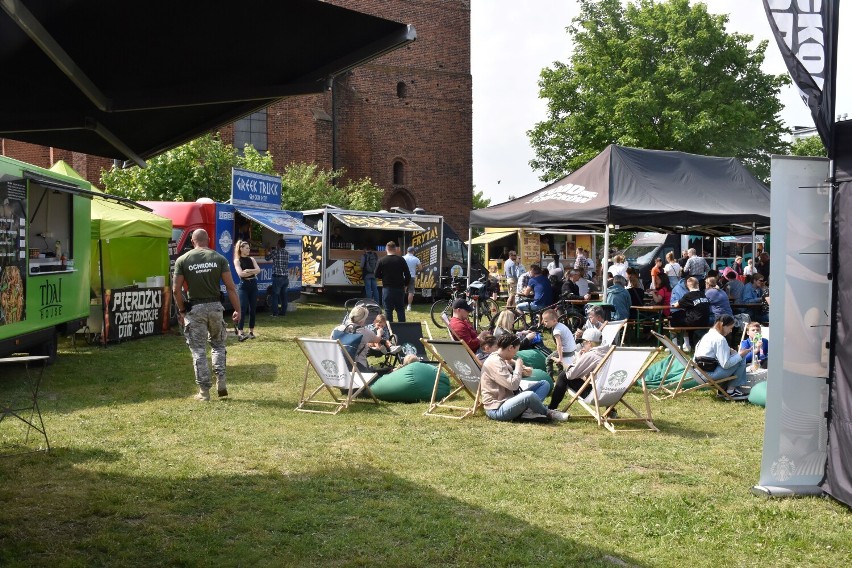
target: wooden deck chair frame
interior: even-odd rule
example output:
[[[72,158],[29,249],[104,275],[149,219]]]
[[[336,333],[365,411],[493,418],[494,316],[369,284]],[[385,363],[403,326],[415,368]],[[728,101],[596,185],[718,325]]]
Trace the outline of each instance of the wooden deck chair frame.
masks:
[[[601,331],[602,335],[602,345],[615,345],[617,341],[619,345],[623,345],[628,320],[616,320],[607,322],[607,323]],[[618,340],[620,333],[620,343]]]
[[[339,340],[315,338],[297,338],[296,340],[307,360],[300,399],[295,411],[335,415],[348,408],[353,402],[380,403],[373,394],[369,384],[377,377],[377,373],[365,373],[359,370],[347,351]],[[312,368],[322,382],[306,397],[308,386],[308,375]],[[324,391],[331,396],[331,401],[316,398]],[[342,395],[336,393],[334,389],[345,389],[348,394]],[[322,410],[308,406],[334,407],[330,410]],[[368,399],[356,398],[364,392],[370,395]]]
[[[462,419],[473,415],[482,407],[480,381],[481,363],[466,343],[462,341],[446,340],[431,340],[421,339],[427,350],[438,363],[430,403],[425,415],[445,418]],[[437,393],[442,369],[450,376],[451,392],[441,400],[437,400]],[[466,394],[474,402],[469,406],[463,406],[459,403],[450,403],[451,399],[460,394]]]
[[[652,419],[649,394],[642,377],[662,348],[611,346],[602,360],[585,378],[583,386],[576,392],[570,391],[571,397],[563,410],[567,412],[574,403],[579,405],[590,415],[578,417],[593,419],[601,426],[613,433],[619,431],[636,430],[640,428],[617,428],[618,424],[641,423],[651,431],[659,432]],[[644,413],[624,400],[624,396],[637,382],[641,382],[644,405]],[[592,386],[590,394],[583,398],[579,395],[588,385]],[[624,407],[624,415],[612,416],[618,406]]]
[[[660,386],[649,393],[657,400],[670,399],[687,392],[708,388],[714,389],[726,399],[732,400],[732,398],[726,391],[722,384],[736,377],[733,375],[719,379],[714,379],[710,377],[687,355],[668,337],[653,331],[651,332],[665,349],[669,350],[671,357],[661,376]],[[676,384],[671,388],[665,385],[665,380],[675,360],[680,361],[684,369]],[[691,378],[698,384],[688,388],[684,388],[684,384]]]

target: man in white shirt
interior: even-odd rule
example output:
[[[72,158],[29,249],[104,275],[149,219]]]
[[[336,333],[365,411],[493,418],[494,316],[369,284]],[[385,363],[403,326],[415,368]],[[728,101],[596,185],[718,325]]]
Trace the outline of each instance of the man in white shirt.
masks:
[[[414,255],[415,250],[414,247],[408,247],[407,254],[402,257],[408,265],[411,276],[408,286],[408,295],[406,311],[411,311],[411,308],[415,293],[415,283],[417,275],[422,271],[422,264],[418,257]]]
[[[514,303],[517,290],[518,282],[520,275],[526,271],[517,259],[517,252],[513,250],[509,252],[509,258],[505,261],[504,269],[507,285],[508,295],[507,302],[507,306],[514,306]]]

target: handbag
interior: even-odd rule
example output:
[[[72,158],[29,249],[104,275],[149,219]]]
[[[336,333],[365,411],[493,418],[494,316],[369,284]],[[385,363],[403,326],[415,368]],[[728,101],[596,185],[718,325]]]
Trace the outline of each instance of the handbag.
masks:
[[[699,356],[694,358],[695,362],[700,369],[706,372],[711,372],[716,370],[719,365],[718,360],[714,357],[709,357]]]

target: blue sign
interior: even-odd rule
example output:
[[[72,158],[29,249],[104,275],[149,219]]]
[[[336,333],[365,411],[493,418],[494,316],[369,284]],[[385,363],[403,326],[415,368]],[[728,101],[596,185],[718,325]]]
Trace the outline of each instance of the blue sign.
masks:
[[[231,204],[239,206],[248,206],[260,208],[281,210],[281,197],[282,183],[280,177],[234,168],[232,168],[232,181]]]

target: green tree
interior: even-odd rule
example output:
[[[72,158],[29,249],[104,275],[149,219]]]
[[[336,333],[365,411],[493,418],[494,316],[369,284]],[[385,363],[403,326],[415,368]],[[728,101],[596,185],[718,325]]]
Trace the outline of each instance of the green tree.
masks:
[[[793,141],[791,148],[791,155],[798,156],[803,156],[826,157],[827,153],[820,136],[812,136],[805,138],[800,138]]]
[[[220,202],[230,198],[233,167],[273,175],[280,175],[275,170],[273,158],[269,152],[260,152],[250,145],[246,145],[241,155],[232,145],[223,143],[218,134],[207,134],[149,160],[147,168],[132,167],[125,169],[112,168],[101,172],[101,182],[107,192],[137,200],[178,201],[194,201],[201,197],[207,197]],[[324,170],[314,164],[295,163],[288,165],[282,176],[282,205],[283,209],[299,211],[319,207],[326,203],[352,209],[374,211],[380,208],[384,192],[368,178],[341,181],[345,172]]]
[[[475,190],[475,186],[474,185],[473,199],[472,203],[473,205],[473,209],[477,209],[489,207],[491,203],[491,199],[484,196],[484,191],[480,190],[480,191]]]
[[[345,174],[345,170],[324,170],[315,164],[301,163],[290,163],[282,174],[282,208],[297,211],[320,208],[327,204],[355,210],[374,211],[380,209],[384,192],[368,178],[341,181]]]
[[[218,201],[226,201],[230,196],[232,171],[234,167],[275,175],[271,156],[267,153],[262,154],[250,146],[246,146],[244,155],[240,155],[233,146],[222,142],[218,134],[207,134],[155,157],[149,160],[146,169],[135,166],[125,169],[112,168],[101,172],[101,182],[107,192],[137,200],[194,201],[203,196]]]
[[[576,170],[611,143],[651,149],[676,150],[711,156],[731,156],[739,158],[757,177],[767,180],[771,153],[785,153],[789,145],[781,138],[785,133],[778,116],[782,108],[778,95],[781,87],[790,82],[786,75],[767,75],[760,70],[768,43],[763,41],[753,51],[747,47],[753,36],[725,32],[728,16],[708,14],[705,4],[690,5],[689,0],[636,0],[624,6],[620,0],[580,0],[580,14],[567,29],[576,47],[569,63],[557,62],[542,71],[539,83],[541,97],[548,100],[547,119],[528,132],[536,157],[529,164],[543,172],[541,179],[548,182]]]

